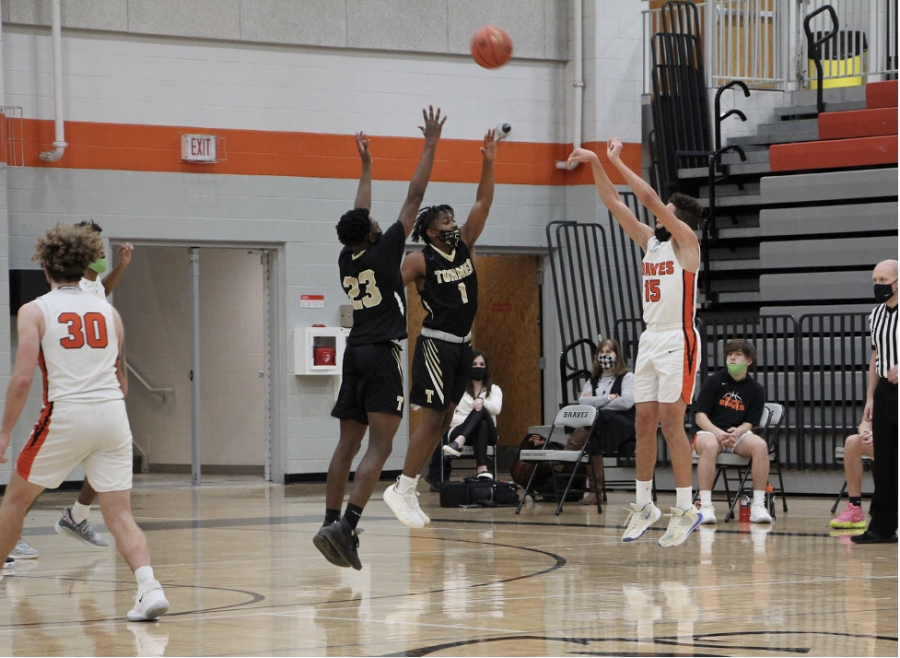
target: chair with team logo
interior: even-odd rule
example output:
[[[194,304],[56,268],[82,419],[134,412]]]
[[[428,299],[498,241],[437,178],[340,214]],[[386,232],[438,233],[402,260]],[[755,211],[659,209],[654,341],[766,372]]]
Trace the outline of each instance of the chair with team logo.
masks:
[[[591,428],[597,415],[597,409],[590,405],[573,404],[563,407],[558,413],[541,449],[524,449],[520,451],[519,458],[522,462],[534,462],[536,467],[532,471],[520,502],[516,510],[516,515],[520,512],[526,496],[534,496],[533,488],[540,463],[551,466],[554,494],[558,502],[555,514],[560,515],[565,500],[570,491],[585,493],[589,486],[572,487],[580,471],[584,476],[591,465],[591,457],[588,451],[591,442],[586,440],[580,450],[558,450],[549,448],[550,441],[556,428]],[[599,478],[593,477],[584,479],[589,480],[597,497],[599,511],[602,494],[597,485]],[[561,489],[561,480],[566,480],[565,488]],[[558,469],[559,465],[565,468]]]

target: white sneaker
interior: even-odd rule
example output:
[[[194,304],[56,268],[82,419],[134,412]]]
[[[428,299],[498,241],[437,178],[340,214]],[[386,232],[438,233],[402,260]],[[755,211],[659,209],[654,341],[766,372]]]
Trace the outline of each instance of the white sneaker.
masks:
[[[750,523],[772,523],[773,519],[766,509],[764,505],[751,505],[750,518]]]
[[[713,524],[717,523],[714,506],[710,504],[711,505],[700,505],[699,511],[702,517],[701,524]]]
[[[671,509],[671,518],[666,532],[660,539],[658,543],[662,547],[674,547],[679,545],[685,541],[687,537],[702,521],[702,517],[699,511],[692,506],[690,510],[684,511],[674,508]]]
[[[164,594],[161,584],[158,581],[154,580],[139,589],[135,599],[135,603],[133,609],[127,613],[127,617],[128,621],[154,621],[167,612],[169,608],[169,603]]]
[[[396,483],[388,487],[383,494],[383,499],[388,506],[400,522],[412,528],[422,528],[426,523],[423,518],[425,518],[418,505],[417,496],[418,492],[414,490],[406,493],[399,492]]]
[[[23,560],[28,559],[35,559],[39,557],[38,551],[29,545],[24,539],[20,538],[9,556],[15,559]]]
[[[622,542],[628,542],[636,540],[644,534],[647,529],[661,517],[662,513],[651,501],[642,507],[635,503],[631,503],[629,508],[630,514],[625,531],[622,538]]]

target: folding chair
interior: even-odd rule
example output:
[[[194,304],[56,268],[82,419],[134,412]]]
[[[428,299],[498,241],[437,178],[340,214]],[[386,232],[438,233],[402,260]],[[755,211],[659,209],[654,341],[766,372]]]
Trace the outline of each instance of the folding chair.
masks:
[[[552,450],[547,447],[553,434],[554,429],[558,427],[568,427],[573,429],[581,427],[592,427],[598,410],[590,405],[568,405],[559,410],[542,449],[524,450],[520,452],[519,459],[524,462],[558,464],[574,465],[572,471],[568,478],[564,491],[560,494],[558,483],[559,474],[554,471],[552,479],[555,494],[558,500],[558,505],[555,514],[560,515],[565,500],[579,471],[579,467],[584,466],[585,476],[587,467],[591,465],[591,458],[588,449],[591,443],[588,439],[579,451],[571,450]],[[516,511],[519,514],[527,495],[533,495],[533,488],[537,467],[532,472]],[[602,513],[602,494],[597,485],[599,478],[594,473],[593,482],[593,491],[597,498],[598,513]],[[582,491],[587,491],[586,486]]]
[[[752,469],[751,458],[730,453],[719,453],[716,460],[717,471],[712,487],[713,491],[721,476],[725,487],[726,497],[729,504],[729,511],[725,518],[726,523],[734,517],[734,511]],[[764,410],[756,431],[767,444],[770,464],[770,476],[773,468],[778,474],[778,489],[780,493],[784,512],[788,512],[783,482],[781,465],[776,456],[779,430],[785,419],[785,408],[782,404],[769,402],[765,404]],[[732,498],[729,483],[739,482],[736,493]],[[739,474],[729,475],[729,470],[736,470]]]

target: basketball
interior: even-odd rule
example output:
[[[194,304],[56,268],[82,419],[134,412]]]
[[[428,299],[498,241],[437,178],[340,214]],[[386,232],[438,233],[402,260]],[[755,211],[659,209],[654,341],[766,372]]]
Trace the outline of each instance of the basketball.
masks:
[[[471,41],[471,53],[474,60],[479,66],[488,69],[493,69],[504,65],[510,60],[513,50],[513,45],[508,33],[501,28],[494,26],[485,26],[478,29],[474,34]]]

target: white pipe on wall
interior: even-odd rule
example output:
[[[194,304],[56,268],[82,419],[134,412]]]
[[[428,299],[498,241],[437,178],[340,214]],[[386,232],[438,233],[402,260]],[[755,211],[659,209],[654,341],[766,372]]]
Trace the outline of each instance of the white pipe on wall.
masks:
[[[584,88],[583,71],[583,0],[574,0],[574,51],[573,55],[574,71],[573,140],[573,149],[582,147],[582,124]],[[574,162],[570,165],[565,161],[557,161],[556,168],[566,170],[572,170],[578,166],[579,162]]]
[[[52,33],[54,80],[55,140],[52,144],[54,150],[42,152],[39,157],[42,161],[53,162],[58,161],[62,156],[67,146],[65,141],[63,113],[62,64],[61,59],[61,23],[60,0],[52,0]]]

